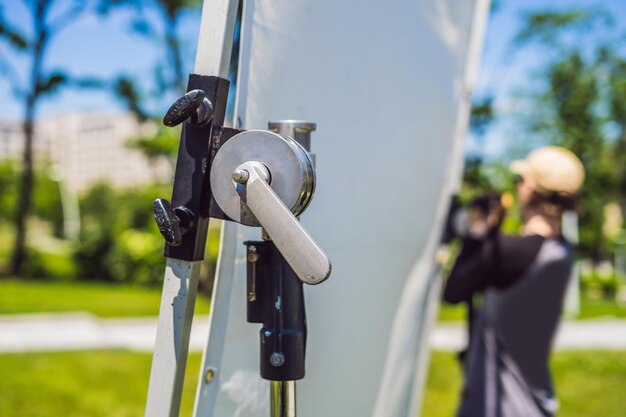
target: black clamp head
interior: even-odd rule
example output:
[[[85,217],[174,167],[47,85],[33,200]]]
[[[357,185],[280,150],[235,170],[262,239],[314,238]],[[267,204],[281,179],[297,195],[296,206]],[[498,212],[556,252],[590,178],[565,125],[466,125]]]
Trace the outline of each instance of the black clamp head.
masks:
[[[154,215],[157,226],[161,234],[167,243],[171,246],[179,246],[182,242],[182,236],[187,232],[193,228],[195,221],[195,216],[192,211],[183,206],[172,209],[169,201],[159,198],[154,201]]]
[[[190,91],[181,97],[172,104],[163,119],[164,125],[171,127],[178,125],[189,119],[191,124],[195,126],[203,126],[209,123],[213,117],[213,107],[205,92],[200,89],[195,89]]]

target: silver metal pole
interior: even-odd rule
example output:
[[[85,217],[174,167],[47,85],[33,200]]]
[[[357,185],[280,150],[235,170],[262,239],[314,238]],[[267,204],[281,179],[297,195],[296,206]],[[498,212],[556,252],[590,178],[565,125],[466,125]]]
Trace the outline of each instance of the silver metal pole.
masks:
[[[270,417],[296,417],[296,381],[270,381]]]

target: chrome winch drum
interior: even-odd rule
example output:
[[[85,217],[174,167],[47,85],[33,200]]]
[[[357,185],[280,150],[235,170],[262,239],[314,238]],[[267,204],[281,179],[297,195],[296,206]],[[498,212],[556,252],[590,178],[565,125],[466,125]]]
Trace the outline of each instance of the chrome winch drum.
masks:
[[[261,226],[237,193],[232,176],[237,167],[246,162],[254,161],[263,164],[269,172],[270,176],[269,183],[272,189],[295,216],[299,216],[308,206],[313,196],[315,188],[315,173],[312,160],[308,152],[293,139],[272,132],[259,130],[252,130],[237,134],[225,143],[218,152],[213,161],[210,178],[211,189],[216,202],[225,214],[234,221],[249,226]]]

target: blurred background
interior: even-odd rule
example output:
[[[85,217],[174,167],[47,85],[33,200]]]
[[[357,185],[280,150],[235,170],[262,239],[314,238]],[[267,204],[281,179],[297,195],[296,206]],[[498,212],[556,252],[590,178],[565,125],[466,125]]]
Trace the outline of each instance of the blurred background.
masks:
[[[160,119],[171,102],[186,90],[186,79],[194,63],[201,0],[0,0],[0,416],[142,416],[154,337],[139,338],[158,313],[163,266],[163,241],[153,223],[151,205],[156,197],[169,197],[179,131],[163,128]],[[588,174],[579,205],[577,267],[565,305],[571,338],[558,344],[553,363],[562,416],[622,416],[626,379],[626,342],[615,335],[626,334],[626,231],[622,222],[626,205],[626,10],[620,2],[605,0],[493,0],[473,102],[461,198],[467,200],[491,190],[514,191],[507,163],[544,144],[557,144],[573,150],[583,161]],[[435,331],[423,417],[453,416],[460,388],[460,371],[454,351],[462,346],[464,311],[459,307],[442,306]],[[87,346],[80,339],[31,345],[11,332],[17,327],[44,334],[67,324],[84,333],[119,326],[138,336],[136,344],[119,342],[98,333]],[[219,224],[211,225],[196,312],[205,323],[219,241]],[[190,414],[200,358],[197,347],[190,357],[183,413]],[[520,224],[516,212],[510,212],[504,228],[514,232]],[[599,335],[595,344],[585,343]]]

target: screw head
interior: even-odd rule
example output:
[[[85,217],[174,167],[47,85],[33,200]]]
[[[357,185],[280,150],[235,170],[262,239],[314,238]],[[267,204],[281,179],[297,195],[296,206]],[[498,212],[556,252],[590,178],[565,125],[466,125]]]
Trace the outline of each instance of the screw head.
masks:
[[[270,357],[270,362],[272,366],[276,367],[280,367],[284,364],[285,360],[285,358],[283,354],[278,352],[274,352]]]
[[[215,376],[215,372],[217,371],[213,368],[209,368],[206,370],[205,377],[205,382],[207,383],[211,383]]]
[[[233,181],[238,182],[236,183],[244,184],[248,181],[249,177],[249,173],[247,170],[239,169],[234,171],[232,175]]]

